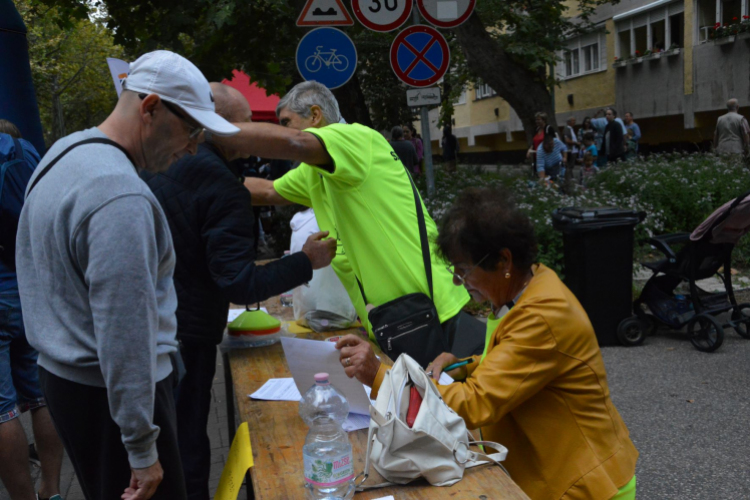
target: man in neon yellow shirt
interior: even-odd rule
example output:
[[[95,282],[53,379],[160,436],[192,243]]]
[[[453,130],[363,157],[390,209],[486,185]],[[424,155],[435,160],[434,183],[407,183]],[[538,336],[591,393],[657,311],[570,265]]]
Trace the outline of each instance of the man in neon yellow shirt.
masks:
[[[409,293],[421,292],[430,295],[422,255],[415,201],[408,173],[389,144],[381,134],[365,126],[342,123],[337,101],[329,89],[316,82],[304,82],[294,87],[278,104],[277,114],[283,127],[260,123],[236,124],[242,131],[234,137],[211,139],[234,149],[262,157],[302,161],[301,165],[274,182],[255,178],[246,179],[245,184],[250,191],[255,205],[264,205],[298,203],[314,209],[320,228],[338,240],[338,252],[332,264],[368,330],[367,308],[357,282],[361,283],[369,304],[376,307]],[[450,349],[455,352],[465,354],[481,352],[484,340],[484,326],[461,310],[470,298],[465,290],[452,284],[452,277],[445,264],[431,251],[434,288],[434,301],[448,345],[452,346],[456,330],[461,329],[461,341]],[[423,206],[428,237],[431,242],[438,235],[435,224]]]

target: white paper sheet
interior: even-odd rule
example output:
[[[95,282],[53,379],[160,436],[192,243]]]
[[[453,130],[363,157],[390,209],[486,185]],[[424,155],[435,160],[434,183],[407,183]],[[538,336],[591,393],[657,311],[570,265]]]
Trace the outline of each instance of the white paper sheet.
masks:
[[[448,385],[453,384],[454,380],[451,376],[444,372],[442,372],[438,382],[439,385]]]
[[[229,309],[228,311],[227,322],[230,323],[236,319],[241,313],[245,312],[246,309],[236,308],[238,309]],[[267,309],[265,307],[262,307],[259,309],[265,312],[268,313]]]
[[[281,401],[300,401],[301,397],[293,378],[281,378],[277,379],[269,379],[259,390],[248,396],[254,399],[260,400]]]
[[[350,432],[362,429],[368,428],[370,423],[370,415],[362,415],[350,412],[347,419],[343,424],[342,427],[346,432]]]
[[[269,379],[258,391],[248,396],[256,400],[279,401],[299,401],[301,397],[293,378],[283,378],[279,379]],[[347,432],[351,432],[369,427],[370,419],[369,415],[363,415],[350,412],[342,427]]]
[[[301,394],[308,390],[314,383],[314,374],[322,372],[328,373],[330,383],[343,393],[349,403],[351,413],[369,415],[370,400],[364,386],[354,378],[350,379],[346,374],[339,360],[339,351],[335,349],[335,343],[326,341],[319,341],[286,337],[282,337],[281,341],[287,362],[297,387]]]
[[[390,496],[382,497],[374,500],[395,500],[393,495],[388,495]]]

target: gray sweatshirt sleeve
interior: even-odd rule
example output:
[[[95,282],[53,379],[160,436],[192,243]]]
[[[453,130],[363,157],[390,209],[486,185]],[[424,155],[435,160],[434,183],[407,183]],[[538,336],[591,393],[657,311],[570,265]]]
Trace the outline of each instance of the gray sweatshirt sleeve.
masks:
[[[74,232],[76,257],[89,292],[89,301],[93,319],[97,354],[108,395],[110,414],[120,428],[122,441],[128,453],[130,465],[134,468],[144,468],[153,465],[158,458],[155,442],[160,430],[153,422],[156,377],[158,314],[156,288],[160,253],[157,239],[155,218],[159,216],[149,200],[140,194],[127,194],[109,201],[84,220]]]

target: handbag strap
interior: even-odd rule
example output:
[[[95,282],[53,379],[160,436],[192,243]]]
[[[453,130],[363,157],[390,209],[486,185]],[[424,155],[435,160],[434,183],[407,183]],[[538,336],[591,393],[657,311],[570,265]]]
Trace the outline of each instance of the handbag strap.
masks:
[[[404,167],[407,176],[410,182],[412,188],[415,201],[420,237],[420,244],[422,252],[422,257],[427,279],[429,293],[429,297],[434,301],[432,268],[431,265],[430,250],[424,214],[421,199],[415,184],[409,171]],[[363,287],[358,277],[355,276],[363,298],[366,305],[368,302]]]
[[[470,451],[470,458],[464,467],[469,468],[487,464],[491,462],[498,466],[510,477],[510,475],[506,468],[500,463],[504,459],[507,454],[507,449],[506,451],[490,454]],[[505,447],[496,442],[488,441],[470,441],[468,445],[482,445],[499,450],[505,450]],[[481,459],[483,460],[477,460],[477,458]]]
[[[363,472],[356,476],[354,481],[355,483],[356,491],[363,491],[395,485],[396,484],[388,481],[372,485],[363,486],[363,483],[369,478],[370,462],[370,456],[372,449],[372,447],[378,427],[374,426],[369,428],[368,439],[368,444],[365,459],[365,468]],[[361,475],[362,477],[361,481],[357,482]]]
[[[119,144],[107,138],[90,138],[78,142],[71,145],[46,165],[30,185],[26,194],[27,199],[31,192],[39,182],[60,159],[72,150],[77,147],[88,144],[105,144],[113,146],[123,152],[136,170],[135,163],[128,152]]]

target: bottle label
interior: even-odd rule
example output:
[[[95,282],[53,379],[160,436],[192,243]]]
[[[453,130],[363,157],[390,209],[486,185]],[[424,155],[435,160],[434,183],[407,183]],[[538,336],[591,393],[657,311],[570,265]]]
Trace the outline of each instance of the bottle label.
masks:
[[[348,481],[354,478],[354,466],[352,458],[351,447],[349,451],[331,459],[322,460],[308,454],[304,454],[304,472],[306,482],[318,487],[332,487]]]

